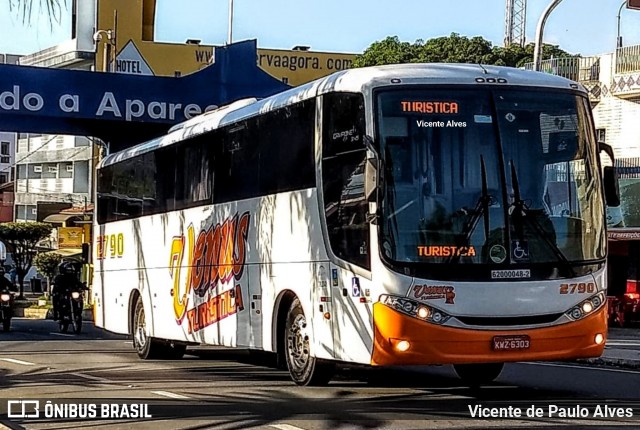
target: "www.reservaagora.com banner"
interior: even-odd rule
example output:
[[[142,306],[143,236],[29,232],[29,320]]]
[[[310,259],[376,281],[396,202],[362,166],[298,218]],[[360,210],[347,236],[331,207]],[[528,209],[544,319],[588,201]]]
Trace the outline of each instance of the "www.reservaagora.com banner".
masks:
[[[517,420],[568,424],[621,425],[640,427],[640,401],[579,399],[496,401],[480,401],[476,399],[453,399],[440,396],[431,398],[423,393],[412,395],[402,394],[402,400],[393,395],[364,398],[350,396],[347,392],[333,398],[309,398],[292,395],[265,393],[259,397],[254,394],[231,393],[227,395],[204,399],[174,400],[137,399],[0,399],[0,421],[7,424],[52,423],[75,423],[98,420],[121,421],[144,421],[180,419],[234,420],[238,425],[241,421],[248,425],[252,422],[280,422],[284,420],[314,420],[329,421],[337,425],[362,423],[366,422],[369,428],[387,425],[392,421],[405,420]]]

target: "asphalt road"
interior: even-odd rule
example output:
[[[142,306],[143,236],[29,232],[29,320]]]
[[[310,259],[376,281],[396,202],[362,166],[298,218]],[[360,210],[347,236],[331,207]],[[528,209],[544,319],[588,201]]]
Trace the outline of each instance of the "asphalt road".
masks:
[[[495,384],[473,388],[463,385],[448,366],[377,372],[349,369],[342,372],[328,387],[310,388],[294,386],[286,372],[267,367],[269,360],[243,351],[209,348],[195,348],[179,361],[140,361],[133,351],[130,340],[94,328],[88,323],[82,335],[59,334],[53,321],[14,319],[12,333],[0,333],[0,412],[3,416],[0,428],[27,429],[74,429],[97,428],[120,429],[231,429],[254,428],[285,430],[311,430],[329,428],[355,429],[376,428],[402,429],[445,428],[526,428],[556,426],[583,428],[587,426],[640,428],[640,372],[592,367],[570,363],[509,363]],[[99,414],[104,404],[114,404],[122,416],[125,403],[145,404],[150,417],[114,420],[92,420],[72,418],[6,419],[7,400],[38,399],[43,411],[46,400],[71,404],[95,405]],[[638,338],[635,331],[616,333],[613,340],[633,349]],[[592,416],[596,410],[611,415],[611,410],[634,416],[612,419]],[[472,417],[472,410],[490,416],[492,406],[501,417]],[[57,413],[68,416],[73,413],[60,407]],[[529,410],[542,416],[526,417]]]

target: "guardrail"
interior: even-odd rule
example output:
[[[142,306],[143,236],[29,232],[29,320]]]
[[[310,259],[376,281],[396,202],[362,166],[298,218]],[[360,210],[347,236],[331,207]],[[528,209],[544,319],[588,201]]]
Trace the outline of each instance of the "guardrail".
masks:
[[[615,70],[616,74],[622,74],[627,73],[640,72],[640,45],[634,45],[625,47],[617,48],[616,53],[616,59]]]
[[[576,81],[583,82],[598,81],[600,74],[600,61],[599,57],[593,56],[591,57],[569,57],[548,59],[541,62],[541,67],[540,71],[567,78]],[[525,63],[524,69],[528,70],[534,70],[534,63]]]

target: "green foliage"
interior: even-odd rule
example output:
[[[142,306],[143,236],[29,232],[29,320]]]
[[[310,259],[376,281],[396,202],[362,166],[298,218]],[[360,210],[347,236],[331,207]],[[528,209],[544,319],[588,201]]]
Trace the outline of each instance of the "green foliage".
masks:
[[[434,38],[427,41],[419,40],[412,44],[407,42],[401,42],[397,36],[389,37],[379,42],[375,42],[361,54],[357,56],[354,62],[354,67],[362,67],[389,64],[412,63],[466,63],[500,65],[515,67],[521,67],[528,62],[532,62],[535,47],[532,42],[524,47],[514,45],[507,47],[492,46],[491,42],[479,36],[469,38],[453,32],[450,36]],[[572,57],[577,56],[568,53],[557,46],[545,44],[542,50],[542,59]]]
[[[11,249],[12,257],[16,267],[16,272],[20,289],[20,296],[23,296],[23,283],[24,277],[31,267],[34,258],[37,252],[36,245],[39,241],[49,236],[53,228],[51,224],[38,222],[28,223],[19,223],[11,222],[9,223],[0,223],[0,239]]]
[[[67,0],[9,0],[8,4],[10,12],[14,13],[21,19],[24,24],[31,24],[34,12],[38,15],[43,14],[47,16],[52,27],[54,22],[59,24],[61,20],[61,14],[63,5],[66,9],[67,4]]]
[[[411,62],[417,58],[418,52],[422,41],[418,41],[413,45],[407,42],[401,42],[397,36],[393,37],[388,37],[380,42],[375,42],[360,55],[358,55],[354,61],[354,67],[361,67],[377,65],[406,63]]]
[[[40,253],[36,255],[33,261],[33,265],[38,269],[38,271],[50,279],[56,275],[56,270],[62,260],[62,258],[59,254],[51,252],[49,253]]]

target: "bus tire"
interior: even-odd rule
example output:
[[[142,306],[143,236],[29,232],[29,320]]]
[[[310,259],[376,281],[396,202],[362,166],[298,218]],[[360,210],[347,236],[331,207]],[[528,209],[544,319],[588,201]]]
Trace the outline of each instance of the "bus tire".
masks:
[[[466,383],[472,386],[475,386],[492,382],[499,376],[503,369],[505,363],[482,363],[478,364],[460,364],[454,365],[454,369],[457,375]]]
[[[334,372],[334,366],[330,363],[323,361],[311,356],[310,351],[310,338],[306,329],[308,324],[301,305],[299,299],[295,297],[288,311],[285,329],[285,354],[288,368],[291,378],[297,385],[306,386],[317,386],[326,385],[332,377]]]
[[[146,322],[144,308],[141,298],[138,298],[135,309],[134,314],[132,331],[133,337],[133,345],[136,352],[140,358],[145,360],[159,358],[163,356],[163,345],[158,341],[146,335]]]

